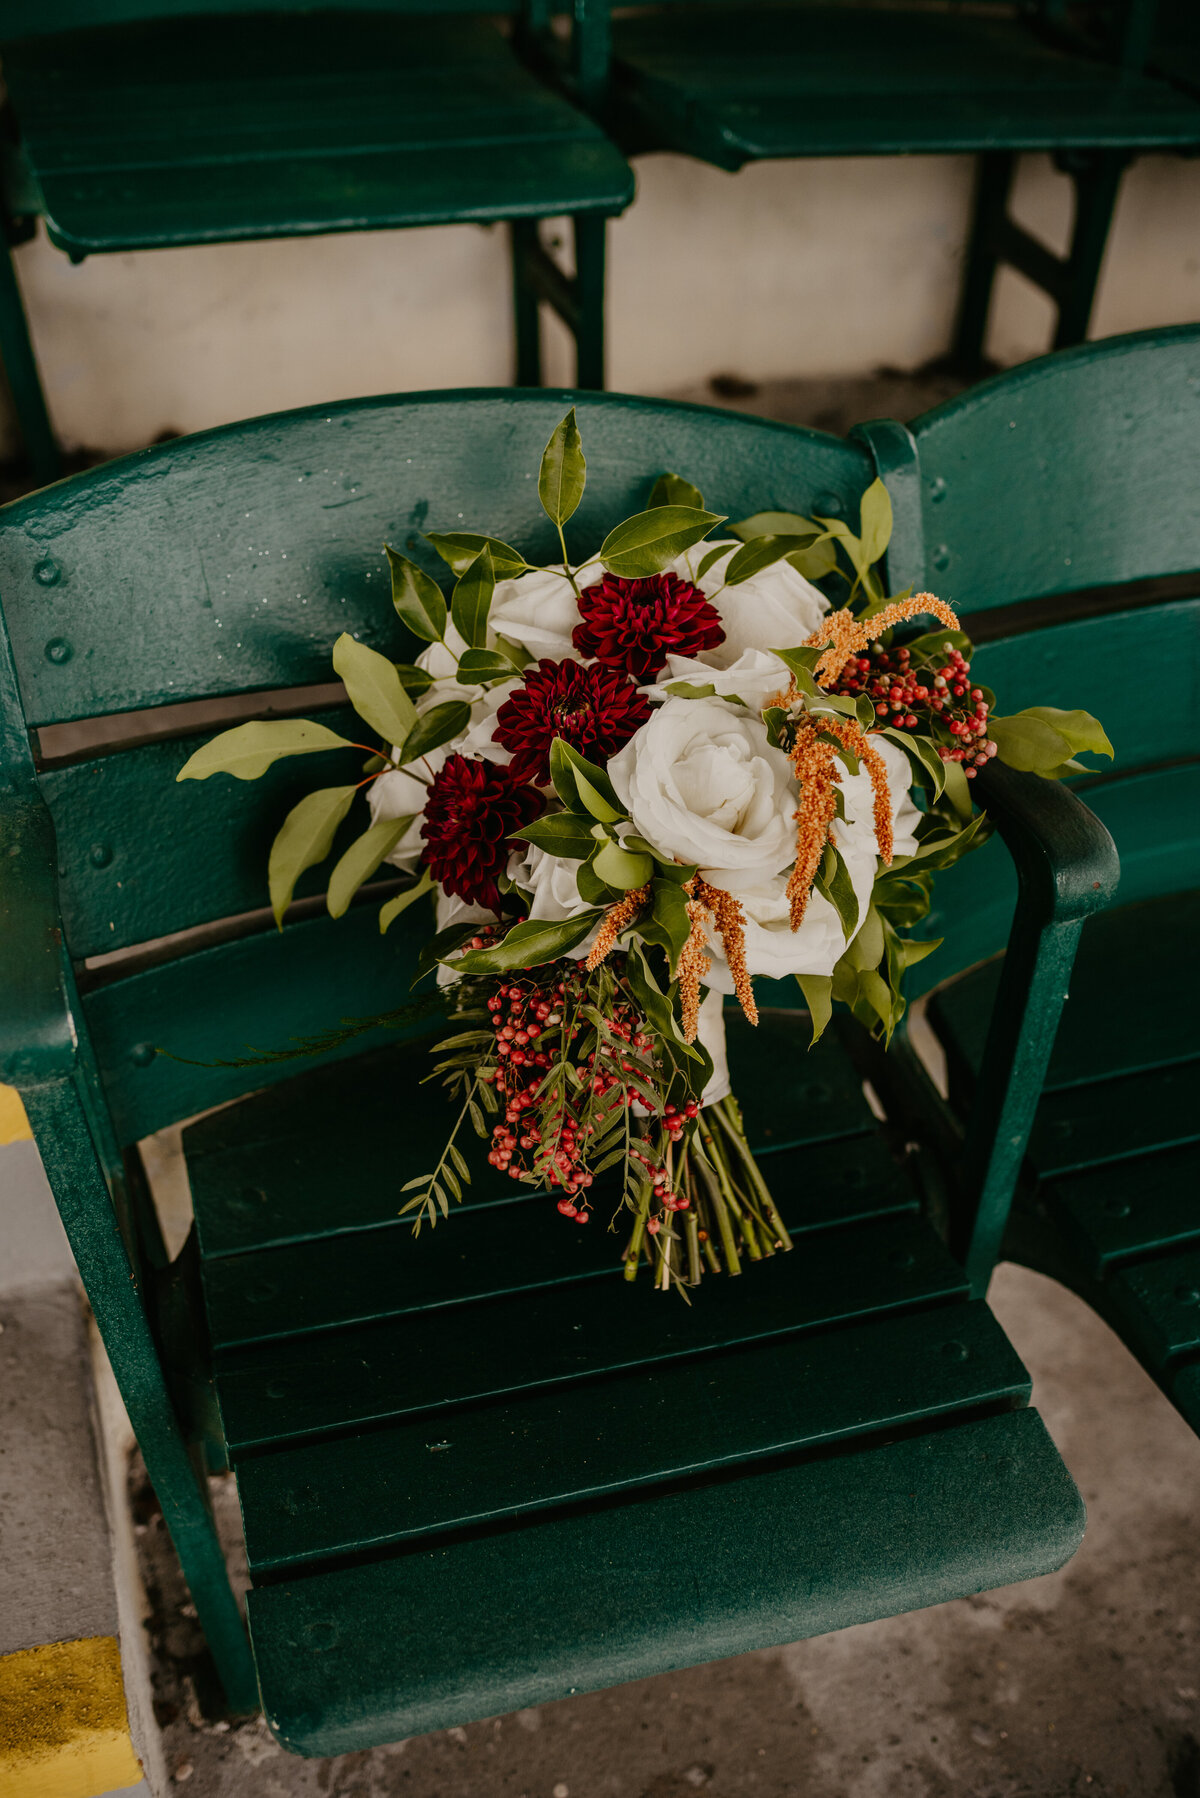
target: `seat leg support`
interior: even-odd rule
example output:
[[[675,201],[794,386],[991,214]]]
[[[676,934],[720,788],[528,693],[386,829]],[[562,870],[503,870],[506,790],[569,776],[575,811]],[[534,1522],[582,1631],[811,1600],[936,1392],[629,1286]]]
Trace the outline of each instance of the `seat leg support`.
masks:
[[[535,221],[513,221],[512,233],[518,386],[542,385],[538,308],[543,303],[550,305],[572,333],[576,342],[576,386],[602,391],[604,383],[604,299],[607,220],[584,214],[573,219],[576,276],[567,276],[542,245]]]
[[[513,291],[515,346],[515,384],[521,388],[540,387],[542,383],[541,338],[538,295],[527,276],[526,270],[531,258],[540,250],[537,222],[532,220],[513,220],[510,226],[513,273]]]
[[[26,314],[9,245],[6,239],[0,251],[0,351],[30,471],[35,481],[44,485],[57,479],[61,472],[61,457],[50,420],[28,327]]]
[[[257,1680],[245,1626],[229,1580],[205,1489],[170,1398],[162,1362],[135,1274],[122,1239],[106,1181],[87,1125],[82,1095],[71,1080],[26,1090],[23,1096],[66,1232],[94,1315],[228,1701],[234,1714],[249,1714],[259,1707]]]

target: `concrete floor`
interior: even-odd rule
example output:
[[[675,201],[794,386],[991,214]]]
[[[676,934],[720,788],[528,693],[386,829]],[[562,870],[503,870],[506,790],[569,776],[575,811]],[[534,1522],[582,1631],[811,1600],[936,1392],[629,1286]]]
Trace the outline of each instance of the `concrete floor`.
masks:
[[[191,1798],[645,1798],[1110,1798],[1200,1798],[1200,1556],[1197,1552],[1200,1443],[1108,1330],[1076,1298],[1039,1276],[1005,1265],[993,1285],[993,1306],[1033,1374],[1036,1403],[1088,1503],[1088,1535],[1076,1559],[1057,1575],[917,1613],[337,1759],[305,1763],[282,1753],[259,1721],[235,1728],[205,1723],[197,1702],[198,1640],[151,1500],[138,1489],[145,1574],[155,1608],[156,1687],[169,1769]],[[229,1482],[216,1482],[221,1512],[232,1522]]]

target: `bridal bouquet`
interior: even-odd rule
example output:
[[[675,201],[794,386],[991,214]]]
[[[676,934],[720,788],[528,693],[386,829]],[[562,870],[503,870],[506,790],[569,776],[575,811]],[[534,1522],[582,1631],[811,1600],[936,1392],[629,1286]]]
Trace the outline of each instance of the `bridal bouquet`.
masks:
[[[586,467],[574,411],[556,428],[542,460],[538,494],[561,542],[562,562],[542,568],[500,539],[463,532],[428,536],[455,579],[451,597],[416,563],[388,548],[394,608],[425,649],[401,666],[344,633],[333,647],[333,667],[373,735],[360,782],[312,791],[286,817],[269,856],[270,897],[280,925],[301,872],[325,860],[358,791],[365,791],[371,820],[331,869],[327,904],[336,917],[385,862],[410,879],[381,906],[380,930],[428,894],[435,922],[417,969],[441,983],[453,1031],[437,1043],[435,1068],[458,1104],[441,1158],[404,1187],[416,1224],[445,1215],[471,1176],[459,1139],[468,1126],[487,1142],[490,1165],[553,1196],[563,1218],[587,1224],[609,1169],[616,1214],[627,1213],[626,1278],[646,1264],[664,1290],[790,1247],[789,1237],[746,1140],[726,1066],[722,1004],[730,996],[756,1024],[755,976],[797,979],[818,1038],[837,1001],[886,1038],[903,1015],[903,972],[938,946],[907,934],[929,910],[932,876],[983,840],[988,827],[968,784],[992,756],[1055,778],[1076,767],[1076,751],[1113,751],[1089,714],[1042,708],[998,719],[992,693],[971,680],[971,647],[950,607],[928,592],[887,598],[877,570],[891,531],[890,500],[878,480],[863,494],[859,534],[837,519],[765,513],[730,527],[682,477],[662,475],[641,514],[615,524],[590,558],[573,566],[563,531],[583,496]],[[177,778],[258,777],[279,757],[347,748],[347,740],[315,721],[244,723],[197,751]]]

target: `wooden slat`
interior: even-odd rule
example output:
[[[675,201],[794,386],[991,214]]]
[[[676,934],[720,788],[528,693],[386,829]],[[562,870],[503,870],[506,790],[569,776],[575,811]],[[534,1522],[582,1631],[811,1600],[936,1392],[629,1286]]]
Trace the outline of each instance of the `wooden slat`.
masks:
[[[1122,1334],[1155,1374],[1160,1372],[1175,1356],[1200,1349],[1200,1250],[1192,1250],[1120,1269],[1107,1284],[1108,1303],[1119,1322]]]
[[[1049,1177],[1200,1139],[1200,1058],[1166,1068],[1098,1082],[1045,1095],[1030,1140],[1030,1161],[1041,1177]]]
[[[689,1306],[650,1294],[644,1282],[621,1293],[619,1270],[581,1283],[499,1298],[465,1310],[456,1306],[368,1325],[229,1351],[217,1358],[217,1389],[227,1441],[232,1452],[415,1413],[657,1362],[955,1296],[965,1289],[962,1271],[923,1218],[902,1214],[843,1229],[816,1232],[791,1253],[757,1265],[738,1278],[715,1277],[702,1286],[702,1303]]]
[[[204,1267],[205,1298],[213,1346],[223,1348],[380,1318],[611,1272],[629,1231],[628,1212],[618,1215],[615,1234],[605,1226],[620,1202],[619,1186],[602,1193],[594,1191],[595,1222],[583,1228],[558,1218],[549,1195],[511,1195],[468,1207],[414,1241],[410,1222],[395,1218],[384,1226],[206,1260]],[[766,1159],[764,1166],[792,1236],[917,1207],[917,1191],[877,1135],[783,1151]],[[393,1211],[399,1203],[393,1184],[387,1185]]]
[[[1200,1238],[1200,1143],[1192,1144],[1111,1164],[1046,1183],[1039,1198],[1088,1272],[1097,1278],[1123,1262]]]
[[[570,400],[560,392],[519,394],[502,390],[465,395],[346,401],[193,435],[77,476],[68,506],[50,489],[9,505],[0,539],[0,586],[30,724],[39,725],[215,694],[292,687],[328,678],[330,644],[343,628],[396,657],[412,646],[389,602],[382,541],[415,554],[435,574],[441,565],[418,535],[424,529],[484,528],[514,543],[533,560],[552,561],[559,552],[535,493],[538,457]],[[872,473],[866,450],[835,437],[721,411],[590,393],[574,398],[588,462],[587,493],[567,532],[572,554],[589,554],[615,520],[640,510],[661,471],[676,469],[700,485],[713,509],[736,519],[767,506],[852,516]]]
[[[366,1055],[334,1068],[316,1070],[188,1128],[184,1140],[203,1255],[211,1257],[385,1223],[396,1217],[403,1182],[437,1160],[453,1118],[440,1086],[420,1087],[432,1064],[424,1043]],[[728,1016],[729,1055],[750,1141],[756,1150],[779,1151],[796,1142],[829,1140],[870,1131],[874,1122],[850,1059],[832,1035],[808,1053],[808,1014],[764,1011],[754,1032],[737,1014]],[[483,1146],[469,1135],[463,1141],[473,1168],[465,1205],[513,1199],[522,1189],[487,1166]],[[878,1162],[850,1179],[852,1186],[877,1175]],[[331,997],[329,1017],[340,1016]]]
[[[568,1517],[252,1590],[247,1602],[267,1721],[288,1748],[310,1754],[335,1754],[695,1663],[817,1634],[1051,1571],[1072,1555],[1083,1533],[1083,1505],[1036,1413],[1022,1411],[880,1447]]]
[[[240,1460],[237,1475],[250,1568],[256,1575],[412,1539],[430,1531],[474,1526],[547,1506],[596,1498],[661,1480],[696,1475],[770,1455],[816,1447],[972,1407],[1028,1402],[1030,1378],[984,1303],[976,1302],[847,1328],[831,1336],[803,1337],[590,1384],[585,1394],[545,1393],[454,1415],[442,1434],[435,1418]]]

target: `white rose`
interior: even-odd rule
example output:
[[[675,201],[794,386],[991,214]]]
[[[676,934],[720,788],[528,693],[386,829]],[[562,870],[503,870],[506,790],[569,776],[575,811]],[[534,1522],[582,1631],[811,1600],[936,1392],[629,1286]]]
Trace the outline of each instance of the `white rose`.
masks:
[[[836,909],[820,892],[812,891],[800,930],[791,931],[790,906],[786,891],[788,875],[783,873],[752,888],[739,888],[736,894],[744,912],[746,967],[750,975],[780,979],[797,974],[828,975],[846,948],[846,941]],[[722,943],[713,925],[708,926],[708,950],[713,962],[706,981],[721,994],[733,994],[734,986]],[[861,911],[874,877],[874,868],[866,869],[865,884],[860,861],[857,880],[850,869]]]
[[[711,987],[699,1007],[697,1041],[709,1054],[713,1063],[713,1072],[703,1091],[700,1100],[701,1106],[711,1105],[728,1096],[732,1089],[729,1077],[722,993]]]
[[[500,765],[507,765],[511,760],[511,753],[494,740],[496,714],[508,697],[522,684],[519,677],[497,684],[486,691],[481,699],[476,695],[470,727],[457,745],[457,752],[467,757],[482,759]]]
[[[684,681],[697,687],[712,686],[717,696],[740,699],[750,709],[761,712],[771,698],[787,689],[790,679],[789,669],[777,656],[765,649],[749,648],[727,667],[718,669],[697,658],[668,653],[665,666],[656,683],[640,689],[651,702],[662,702],[671,697],[668,688],[673,682]]]
[[[795,783],[787,757],[769,744],[762,720],[734,710],[716,698],[699,700],[669,699],[608,763],[609,776],[633,820],[634,830],[653,844],[659,855],[698,865],[702,876],[731,888],[775,874],[794,858]]]
[[[496,914],[473,903],[469,903],[437,886],[434,890],[435,896],[435,928],[437,933],[459,924],[496,922]],[[439,987],[455,983],[460,977],[454,970],[440,962],[437,969],[436,982]]]
[[[717,546],[713,540],[705,540],[686,551],[673,565],[674,571],[701,588],[719,614],[726,638],[716,649],[702,653],[700,659],[710,667],[725,669],[750,648],[793,648],[803,643],[816,629],[829,606],[829,600],[786,561],[778,562],[732,588],[722,585],[729,560],[742,545],[738,540],[728,540],[728,551],[698,579],[696,572],[703,558]]]
[[[452,622],[447,622],[444,641],[437,641],[429,644],[417,655],[415,665],[429,673],[435,681],[453,681],[456,674],[458,660],[468,647],[464,638]],[[494,646],[494,641],[490,641],[488,646]]]
[[[529,843],[509,859],[508,874],[515,884],[531,895],[530,920],[559,921],[575,917],[593,907],[579,895],[577,876],[581,861],[555,855]],[[579,944],[566,954],[572,959],[581,959],[587,955],[599,932],[599,920],[595,929]]]
[[[583,660],[572,641],[572,633],[581,621],[576,594],[561,563],[497,582],[489,615],[489,630],[524,647],[532,655],[539,658]],[[602,579],[604,571],[600,562],[592,562],[575,571],[579,590]]]
[[[878,852],[874,826],[874,794],[869,775],[862,764],[854,776],[843,765],[841,784],[845,822],[838,820],[833,827],[834,839],[849,867],[853,861],[865,859],[873,865]],[[917,846],[915,830],[921,816],[910,795],[911,766],[903,749],[876,733],[872,733],[870,742],[881,753],[886,766],[893,831],[893,851],[896,856],[912,854]]]

